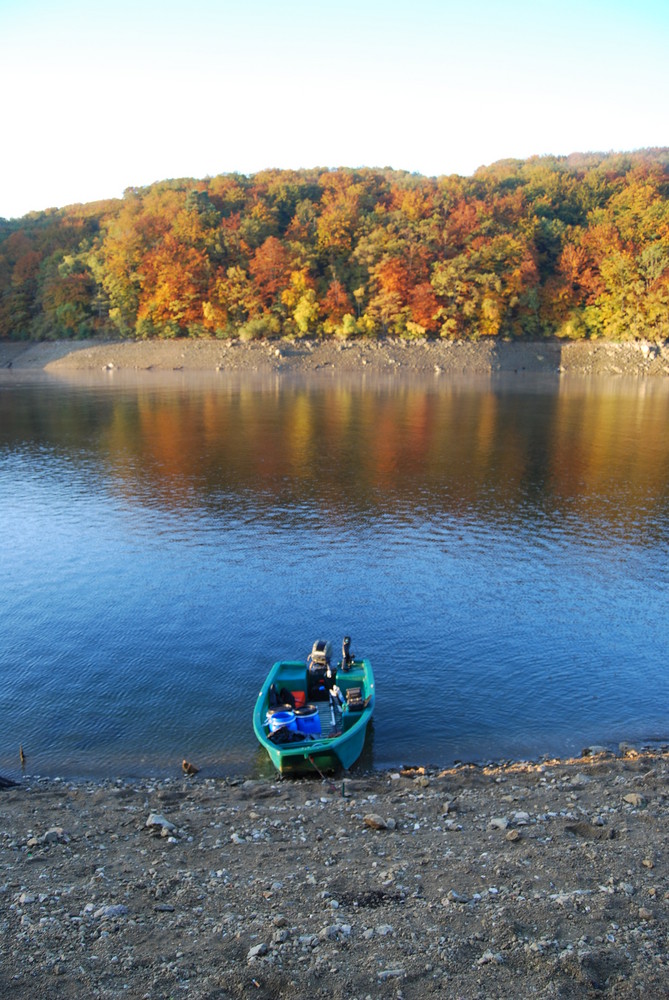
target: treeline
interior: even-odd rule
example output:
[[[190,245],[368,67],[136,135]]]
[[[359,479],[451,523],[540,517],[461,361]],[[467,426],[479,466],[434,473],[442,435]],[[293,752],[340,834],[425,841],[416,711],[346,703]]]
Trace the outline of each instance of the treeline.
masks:
[[[467,176],[431,178],[386,169],[267,171],[248,177],[234,174],[199,180],[172,180],[127,190],[121,199],[32,213],[18,220],[0,220],[0,338],[51,339],[98,336],[151,337],[381,336],[471,338],[486,336],[535,338],[544,336],[669,339],[669,148],[614,155],[594,154],[501,161]]]

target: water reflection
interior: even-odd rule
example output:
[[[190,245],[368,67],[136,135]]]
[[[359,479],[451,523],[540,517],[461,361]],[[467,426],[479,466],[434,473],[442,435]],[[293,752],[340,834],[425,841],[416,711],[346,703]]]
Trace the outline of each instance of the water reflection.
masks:
[[[303,654],[319,635],[336,640],[347,631],[375,663],[378,696],[374,728],[362,766],[575,752],[587,743],[667,734],[669,627],[666,623],[666,589],[669,584],[669,387],[663,382],[504,379],[300,382],[222,378],[28,380],[0,376],[0,573],[6,586],[0,608],[0,770],[10,771],[20,742],[41,772],[129,774],[163,770],[187,755],[210,773],[258,768],[249,714],[260,682],[275,657]]]
[[[145,382],[135,387],[61,391],[51,385],[0,392],[0,449],[23,447],[65,457],[70,467],[93,463],[126,503],[156,505],[167,511],[194,510],[241,515],[249,501],[256,516],[295,528],[304,518],[325,517],[344,522],[393,517],[438,517],[524,523],[556,517],[571,518],[585,528],[621,533],[629,540],[664,540],[669,491],[668,391],[664,383],[563,379],[558,388],[540,380],[515,383],[499,380],[365,385],[343,382],[322,386],[286,381],[267,384],[223,381],[154,388]]]

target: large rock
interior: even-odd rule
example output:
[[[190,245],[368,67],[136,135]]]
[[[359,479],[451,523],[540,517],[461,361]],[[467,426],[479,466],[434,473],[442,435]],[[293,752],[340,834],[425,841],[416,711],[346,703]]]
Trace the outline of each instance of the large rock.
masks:
[[[177,827],[168,820],[161,814],[151,812],[146,821],[145,826],[148,827],[159,828],[168,832],[168,833],[172,833],[176,831]]]

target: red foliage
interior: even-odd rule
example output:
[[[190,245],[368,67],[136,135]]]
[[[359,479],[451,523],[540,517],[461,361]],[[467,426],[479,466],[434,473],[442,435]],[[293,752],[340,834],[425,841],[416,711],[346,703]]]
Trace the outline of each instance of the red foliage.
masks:
[[[282,288],[286,286],[290,270],[290,259],[287,251],[279,239],[270,235],[255,252],[249,263],[249,270],[252,276],[256,290],[265,307],[269,307]]]
[[[409,303],[413,321],[423,326],[428,333],[434,333],[438,327],[436,316],[439,306],[439,302],[429,282],[425,282],[416,286],[412,291],[409,298]]]
[[[382,291],[398,295],[402,303],[406,303],[411,282],[407,264],[401,258],[393,257],[378,264],[375,269],[375,276]]]
[[[333,323],[338,323],[342,321],[343,316],[349,313],[354,313],[354,307],[344,287],[339,281],[335,279],[331,282],[323,299],[322,307],[325,317]]]

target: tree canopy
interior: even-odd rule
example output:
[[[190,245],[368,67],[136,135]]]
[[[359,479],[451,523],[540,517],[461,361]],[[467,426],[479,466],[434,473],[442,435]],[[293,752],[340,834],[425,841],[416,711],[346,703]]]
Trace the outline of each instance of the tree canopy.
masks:
[[[268,170],[249,177],[235,174],[203,179],[170,180],[127,190],[121,199],[32,213],[18,220],[0,220],[0,338],[47,339],[99,336],[139,337],[378,336],[470,338],[591,337],[669,339],[669,148],[625,154],[590,154],[500,161],[469,176],[426,177],[388,169]]]

